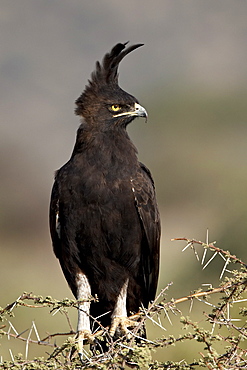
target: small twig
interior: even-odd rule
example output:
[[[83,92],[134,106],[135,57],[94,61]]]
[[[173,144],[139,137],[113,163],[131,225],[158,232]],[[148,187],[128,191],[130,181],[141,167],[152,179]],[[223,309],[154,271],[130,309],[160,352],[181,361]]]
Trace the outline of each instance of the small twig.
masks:
[[[58,336],[75,334],[75,332],[71,333],[58,333],[52,334],[41,340],[35,340],[29,339],[29,342],[32,343],[40,345],[40,344],[43,345],[47,346],[56,347],[56,345],[54,345],[48,342],[46,342],[47,339],[56,336]],[[17,335],[12,333],[9,333],[5,331],[2,331],[2,334],[4,334],[13,338],[18,339],[25,342],[27,341],[27,338],[25,338],[20,335],[21,333]],[[29,329],[27,329],[23,332],[25,332]]]
[[[190,295],[176,299],[173,301],[171,302],[175,305],[183,302],[188,301],[195,298],[202,297],[213,294],[220,293],[229,288],[230,286],[231,288],[231,284],[225,284],[224,286],[208,290],[209,291],[203,291],[194,293]]]
[[[170,240],[173,241],[185,241],[188,243],[197,244],[201,245],[205,248],[209,248],[219,253],[220,252],[228,258],[229,258],[238,263],[246,267],[246,264],[234,255],[232,255],[227,251],[225,251],[217,247],[212,243],[207,244],[203,242],[193,239],[189,239],[184,237],[182,238],[174,238]]]
[[[40,341],[38,344],[43,344],[45,343],[45,345],[49,345],[55,347],[56,347],[56,345],[52,345],[48,342],[46,342],[48,340],[54,337],[59,336],[65,336],[74,335],[77,333],[74,331],[69,331],[71,332],[57,333],[49,334],[49,335],[42,339]]]
[[[133,333],[136,334],[144,324],[145,321],[147,316],[152,312],[157,303],[161,296],[163,296],[166,290],[170,289],[169,288],[172,284],[172,282],[170,282],[166,287],[161,290],[161,291],[155,299],[151,304],[148,309],[144,311],[145,314],[140,321],[138,325],[134,328]],[[132,343],[134,338],[132,338],[131,343]]]
[[[74,330],[71,323],[68,313],[65,311],[63,311],[63,315],[64,314],[66,318],[71,332],[74,332]]]

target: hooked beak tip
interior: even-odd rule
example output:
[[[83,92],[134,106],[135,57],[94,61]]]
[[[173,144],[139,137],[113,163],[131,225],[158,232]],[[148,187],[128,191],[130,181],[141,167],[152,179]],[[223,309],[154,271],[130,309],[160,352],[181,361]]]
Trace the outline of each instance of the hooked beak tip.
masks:
[[[147,121],[148,115],[146,109],[139,104],[137,103],[135,103],[135,112],[137,116],[146,118],[146,123]]]

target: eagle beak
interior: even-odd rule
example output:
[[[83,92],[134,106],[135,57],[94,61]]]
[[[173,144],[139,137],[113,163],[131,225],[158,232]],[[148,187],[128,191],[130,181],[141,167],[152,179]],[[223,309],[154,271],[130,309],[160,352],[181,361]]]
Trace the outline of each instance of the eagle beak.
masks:
[[[135,115],[141,117],[145,117],[147,120],[148,115],[147,112],[144,107],[143,108],[140,104],[136,103],[135,104],[135,109],[133,113],[133,115]]]
[[[144,107],[137,103],[134,104],[134,109],[127,112],[120,113],[113,116],[114,117],[128,116],[145,117],[147,121],[148,114]]]

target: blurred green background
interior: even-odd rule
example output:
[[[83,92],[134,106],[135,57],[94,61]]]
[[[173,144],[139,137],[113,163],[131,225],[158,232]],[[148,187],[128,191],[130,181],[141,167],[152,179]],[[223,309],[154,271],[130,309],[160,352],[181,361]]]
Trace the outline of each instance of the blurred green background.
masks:
[[[68,160],[72,150],[79,121],[73,114],[75,99],[80,95],[96,63],[117,42],[145,43],[143,47],[124,60],[120,68],[120,84],[122,88],[136,96],[149,113],[148,123],[136,119],[129,128],[130,135],[139,151],[139,157],[150,169],[155,180],[162,219],[162,232],[160,289],[170,281],[174,283],[168,294],[169,298],[183,296],[205,283],[217,285],[223,262],[216,259],[204,272],[191,253],[181,251],[184,244],[169,239],[183,236],[205,240],[207,227],[210,241],[217,240],[217,245],[230,251],[246,261],[247,215],[247,172],[246,168],[247,146],[247,103],[246,99],[247,69],[247,5],[246,1],[216,0],[155,0],[95,1],[63,0],[0,0],[0,85],[1,107],[0,144],[0,228],[1,234],[0,255],[1,307],[13,301],[24,291],[60,299],[72,296],[52,251],[48,228],[48,206],[54,171]],[[12,322],[19,332],[28,328],[34,319],[42,338],[48,332],[67,331],[66,319],[59,314],[50,318],[49,312],[19,308]],[[10,360],[9,347],[14,355],[25,350],[25,344],[14,339],[0,341],[0,356]],[[175,348],[159,352],[158,359],[178,360],[182,357],[194,358],[187,348],[186,354]],[[44,355],[48,348],[30,346],[29,356]],[[167,335],[182,326],[178,323],[172,328],[167,324]],[[76,312],[71,312],[72,324],[76,327]],[[189,306],[184,305],[185,314],[189,313]],[[150,337],[156,336],[150,327]]]

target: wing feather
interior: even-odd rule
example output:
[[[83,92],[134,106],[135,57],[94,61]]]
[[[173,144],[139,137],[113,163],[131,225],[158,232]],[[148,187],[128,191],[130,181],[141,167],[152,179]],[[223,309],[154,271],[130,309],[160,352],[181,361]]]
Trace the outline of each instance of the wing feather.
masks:
[[[136,205],[146,239],[142,246],[142,268],[143,278],[147,294],[147,301],[154,300],[157,287],[159,268],[159,255],[160,233],[160,218],[156,200],[154,183],[150,172],[146,166],[140,163],[140,170],[135,178],[131,179],[132,190],[134,194]]]
[[[59,210],[59,199],[58,188],[56,180],[55,181],[52,190],[50,204],[49,220],[51,237],[52,239],[53,249],[56,256],[58,258],[60,257],[61,249],[60,231]]]

